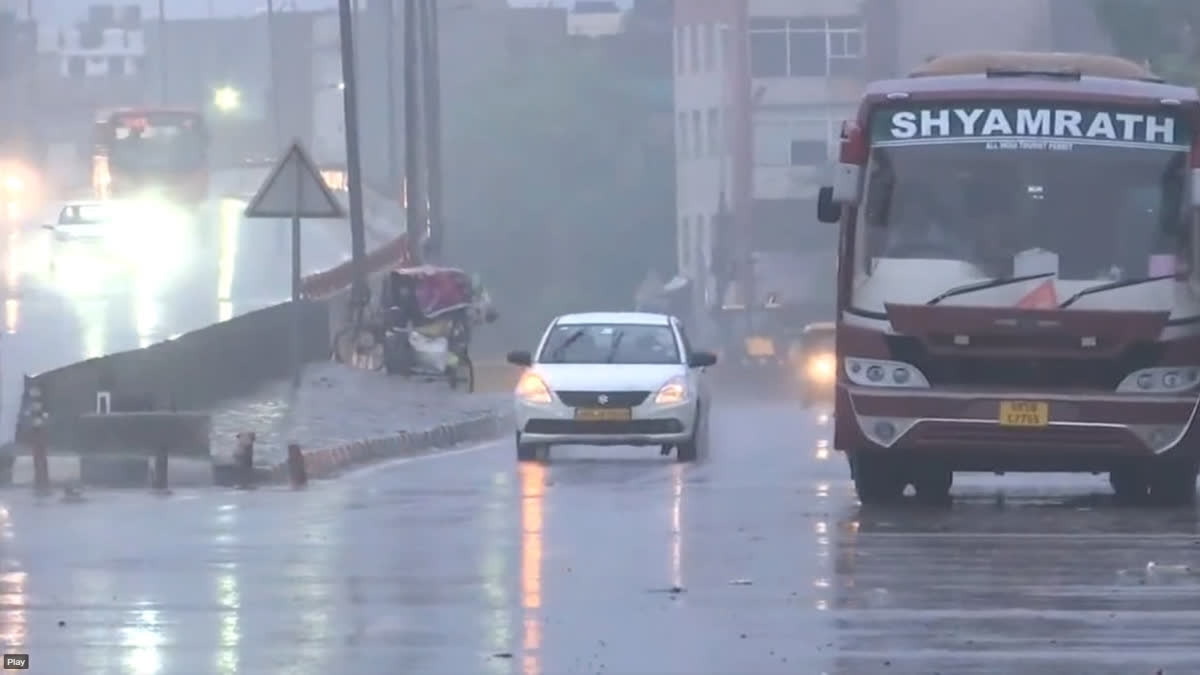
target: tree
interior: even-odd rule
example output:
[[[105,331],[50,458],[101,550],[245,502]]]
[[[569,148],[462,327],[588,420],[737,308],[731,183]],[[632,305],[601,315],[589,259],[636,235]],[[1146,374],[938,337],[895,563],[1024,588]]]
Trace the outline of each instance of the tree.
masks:
[[[493,291],[507,320],[502,323],[520,332],[503,331],[510,340],[532,340],[550,317],[561,312],[591,309],[627,309],[631,304],[634,290],[651,265],[665,270],[673,260],[674,222],[674,156],[671,124],[664,131],[642,84],[620,67],[598,43],[573,41],[559,53],[538,55],[504,77],[480,84],[468,108],[447,112],[446,137],[447,173],[448,255],[455,263],[480,272]],[[666,96],[666,116],[670,117],[670,96]]]
[[[1171,81],[1200,85],[1200,3],[1195,0],[1094,0],[1098,18],[1112,38],[1121,55],[1142,62],[1149,62],[1156,72]]]

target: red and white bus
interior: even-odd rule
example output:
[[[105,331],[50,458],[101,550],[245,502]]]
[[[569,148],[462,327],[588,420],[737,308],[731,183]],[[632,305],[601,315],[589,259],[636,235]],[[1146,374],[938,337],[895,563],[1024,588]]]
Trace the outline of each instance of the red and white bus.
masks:
[[[179,204],[198,203],[207,199],[209,188],[209,136],[203,115],[195,110],[139,107],[105,111],[96,116],[92,179],[93,191],[97,199],[125,199],[153,195]]]

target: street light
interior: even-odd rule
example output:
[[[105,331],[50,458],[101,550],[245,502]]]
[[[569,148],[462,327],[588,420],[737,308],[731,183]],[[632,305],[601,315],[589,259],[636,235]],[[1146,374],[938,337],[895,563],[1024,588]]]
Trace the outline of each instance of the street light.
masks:
[[[229,86],[224,86],[215,90],[213,100],[214,105],[220,112],[230,112],[239,108],[241,104],[241,93],[236,89]]]

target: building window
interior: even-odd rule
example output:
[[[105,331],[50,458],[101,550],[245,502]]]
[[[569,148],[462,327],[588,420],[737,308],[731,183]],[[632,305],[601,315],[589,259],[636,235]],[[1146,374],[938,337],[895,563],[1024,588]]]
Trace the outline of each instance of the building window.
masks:
[[[706,72],[710,72],[716,69],[716,37],[713,24],[707,23],[702,26],[703,67]]]
[[[692,33],[689,46],[690,66],[690,71],[695,73],[700,71],[700,45],[701,31],[699,25],[692,25],[688,27],[690,32]]]
[[[750,26],[751,74],[756,77],[800,77],[859,76],[864,51],[862,21],[855,17],[794,19],[770,18],[751,19]]]
[[[751,75],[755,77],[785,77],[788,73],[788,37],[785,19],[751,19],[749,39]]]
[[[685,40],[686,36],[686,32],[683,27],[678,26],[674,28],[675,51],[675,72],[681,75],[684,71],[686,48]]]
[[[723,152],[721,140],[721,127],[718,108],[710,108],[707,112],[708,153],[713,156],[718,156]]]
[[[682,158],[687,156],[687,150],[689,142],[688,125],[688,116],[686,112],[679,112],[677,115],[677,134],[676,145],[677,155]]]
[[[704,149],[703,146],[704,139],[703,130],[703,122],[701,113],[698,109],[691,113],[692,118],[691,125],[692,141],[691,152],[692,156],[698,158],[703,156]]]
[[[685,271],[690,267],[691,239],[690,222],[688,216],[683,216],[680,221],[680,227],[678,239],[678,243],[679,249],[677,253],[680,271]]]
[[[830,120],[823,118],[799,118],[794,114],[761,114],[755,117],[755,130],[754,163],[758,166],[809,166],[826,164],[830,156]]]

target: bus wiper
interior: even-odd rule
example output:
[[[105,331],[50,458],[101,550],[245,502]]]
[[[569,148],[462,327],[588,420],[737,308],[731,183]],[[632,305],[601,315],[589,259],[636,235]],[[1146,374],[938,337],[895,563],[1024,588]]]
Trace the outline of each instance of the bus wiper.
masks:
[[[1101,284],[1083,289],[1068,298],[1059,305],[1059,309],[1065,309],[1083,297],[1096,293],[1157,281],[1176,278],[1173,272],[1172,274],[1167,274],[1114,281]]]
[[[972,283],[952,288],[929,300],[926,305],[935,305],[948,298],[976,291],[989,289],[1031,280],[1047,278],[1055,276],[1057,272],[1045,272],[1043,273],[1003,277]]]

